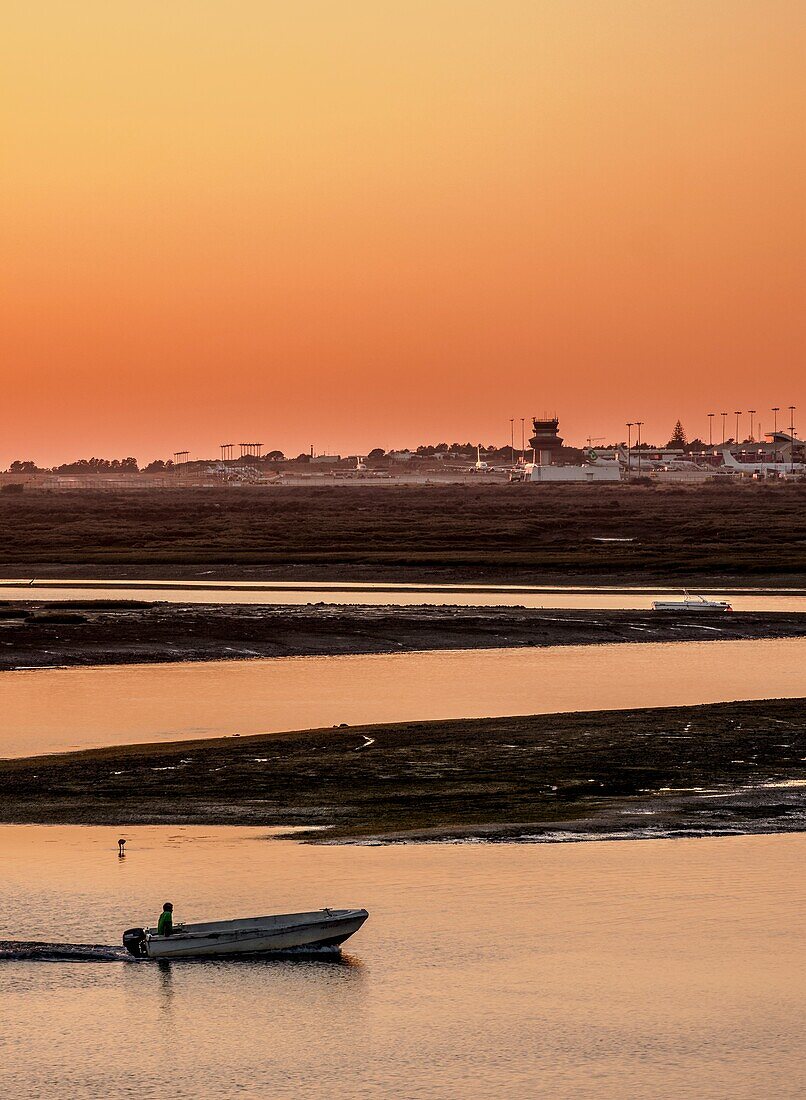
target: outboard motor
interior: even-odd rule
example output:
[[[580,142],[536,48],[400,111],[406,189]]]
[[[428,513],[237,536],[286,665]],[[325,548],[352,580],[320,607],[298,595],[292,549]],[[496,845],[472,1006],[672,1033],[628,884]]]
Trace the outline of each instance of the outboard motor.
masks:
[[[147,958],[146,943],[146,934],[144,929],[140,928],[133,928],[124,932],[123,937],[123,944],[127,951],[133,956],[137,958]]]

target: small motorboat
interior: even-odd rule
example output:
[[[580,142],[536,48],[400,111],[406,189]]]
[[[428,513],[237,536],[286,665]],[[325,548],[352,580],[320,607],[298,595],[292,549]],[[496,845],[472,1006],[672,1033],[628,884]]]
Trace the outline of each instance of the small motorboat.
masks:
[[[154,928],[131,928],[123,934],[123,946],[135,957],[153,959],[183,959],[270,955],[285,952],[303,953],[337,948],[362,926],[369,914],[365,909],[324,909],[312,912],[263,916],[225,921],[177,925],[170,936],[160,936]]]
[[[683,600],[656,600],[652,602],[652,606],[655,611],[675,612],[686,612],[690,611],[699,612],[732,612],[732,606],[728,601],[711,600],[699,595],[692,595],[685,591]]]

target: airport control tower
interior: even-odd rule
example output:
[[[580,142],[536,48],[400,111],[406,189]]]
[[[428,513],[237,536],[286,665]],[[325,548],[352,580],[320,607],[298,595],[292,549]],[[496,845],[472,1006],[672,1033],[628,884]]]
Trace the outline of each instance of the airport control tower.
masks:
[[[533,427],[534,435],[529,439],[530,444],[535,450],[536,461],[538,465],[550,465],[555,462],[557,454],[563,443],[563,438],[558,435],[559,421],[557,417],[539,419],[533,417]]]

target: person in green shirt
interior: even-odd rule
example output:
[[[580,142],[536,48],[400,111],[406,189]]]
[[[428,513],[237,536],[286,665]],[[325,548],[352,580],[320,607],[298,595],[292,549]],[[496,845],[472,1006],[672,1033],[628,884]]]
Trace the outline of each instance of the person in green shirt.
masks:
[[[173,931],[173,923],[172,918],[173,906],[171,902],[164,902],[163,909],[158,921],[157,934],[161,936],[170,936]]]

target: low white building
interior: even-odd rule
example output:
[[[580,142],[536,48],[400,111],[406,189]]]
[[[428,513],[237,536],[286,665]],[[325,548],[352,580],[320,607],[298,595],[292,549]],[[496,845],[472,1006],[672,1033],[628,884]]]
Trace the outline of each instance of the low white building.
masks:
[[[561,465],[528,463],[525,467],[526,475],[524,479],[533,482],[606,482],[620,481],[622,477],[621,468],[618,462],[608,462],[600,461],[595,463],[580,465]]]

